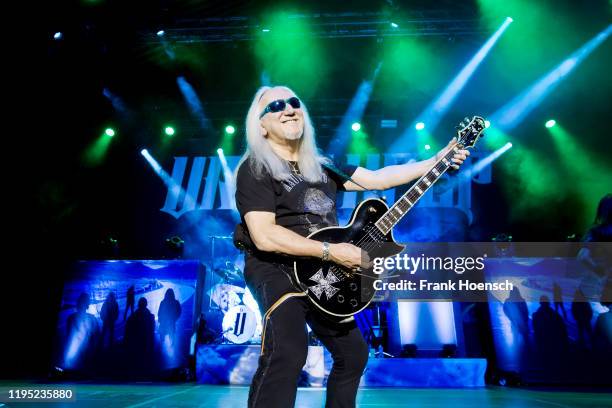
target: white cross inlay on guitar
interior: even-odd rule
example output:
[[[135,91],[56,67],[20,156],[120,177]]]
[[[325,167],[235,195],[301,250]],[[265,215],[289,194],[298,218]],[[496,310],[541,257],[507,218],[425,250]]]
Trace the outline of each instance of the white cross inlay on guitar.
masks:
[[[332,296],[341,289],[332,286],[333,283],[339,282],[339,280],[332,271],[328,272],[327,277],[324,276],[322,269],[320,269],[309,279],[318,283],[315,285],[309,286],[309,290],[311,290],[319,301],[323,292],[325,292],[328,301]]]

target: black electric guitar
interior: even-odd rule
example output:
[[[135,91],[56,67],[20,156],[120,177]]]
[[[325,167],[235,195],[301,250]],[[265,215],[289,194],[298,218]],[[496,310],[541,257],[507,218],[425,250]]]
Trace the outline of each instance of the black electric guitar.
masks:
[[[337,243],[346,242],[358,246],[368,253],[369,258],[394,256],[403,250],[404,246],[397,244],[393,236],[392,229],[426,192],[452,165],[451,159],[458,148],[472,148],[485,128],[485,120],[475,115],[471,120],[465,119],[457,133],[457,144],[424,175],[398,200],[390,208],[382,199],[368,199],[361,202],[353,212],[349,224],[343,227],[327,227],[313,233],[307,237],[322,242]],[[372,268],[363,269],[356,273],[335,263],[318,261],[311,258],[304,258],[294,261],[294,275],[295,283],[307,292],[310,301],[321,310],[331,317],[339,320],[352,316],[365,308],[372,300],[375,294],[373,282],[381,277],[373,273]]]

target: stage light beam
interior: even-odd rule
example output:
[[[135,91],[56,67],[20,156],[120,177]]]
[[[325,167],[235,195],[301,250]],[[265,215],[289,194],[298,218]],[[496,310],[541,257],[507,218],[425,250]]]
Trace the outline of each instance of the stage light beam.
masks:
[[[532,110],[536,107],[572,72],[602,43],[607,39],[612,32],[612,23],[590,40],[578,49],[553,69],[495,112],[490,118],[502,130],[507,131],[512,129],[519,125]]]
[[[82,159],[86,165],[93,166],[100,164],[104,159],[112,141],[113,137],[116,133],[114,129],[109,127],[102,131],[99,135],[83,152]]]
[[[151,167],[168,188],[168,197],[184,197],[184,205],[190,208],[195,207],[195,200],[193,196],[185,191],[180,184],[174,181],[173,177],[168,174],[146,148],[143,148],[140,152]]]
[[[112,92],[107,88],[103,88],[103,94],[111,103],[116,112],[120,114],[125,121],[131,116],[130,112],[122,98]]]
[[[434,131],[443,116],[448,110],[468,81],[502,35],[511,23],[512,19],[507,18],[495,32],[483,45],[450,83],[446,87],[417,117],[423,120],[427,124],[430,131]],[[389,152],[401,152],[414,136],[414,129],[407,128],[399,138],[390,147]]]
[[[374,71],[371,79],[363,81],[355,93],[348,108],[347,108],[341,121],[337,128],[334,136],[327,146],[327,151],[329,155],[338,156],[343,154],[354,136],[354,132],[359,132],[362,127],[359,121],[361,120],[370,99],[374,84],[382,66],[380,62]],[[349,130],[349,126],[353,130],[353,135]]]
[[[469,180],[475,175],[479,173],[486,167],[490,165],[510,149],[513,147],[512,143],[508,142],[498,149],[461,172],[458,178],[460,181]]]
[[[423,130],[425,127],[425,123],[423,122],[417,122],[415,125],[415,129],[418,131]]]
[[[200,124],[201,128],[205,130],[210,127],[210,122],[206,115],[201,101],[192,85],[188,82],[186,78],[180,75],[177,79],[177,84],[193,116],[197,119]]]
[[[217,151],[222,168],[225,181],[229,187],[229,191],[225,190],[223,191],[229,192],[228,197],[232,208],[235,208],[235,182],[232,170],[229,165],[226,157],[222,148],[218,148]]]
[[[175,135],[176,131],[175,130],[172,126],[166,126],[164,129],[164,133],[168,136],[170,137]]]

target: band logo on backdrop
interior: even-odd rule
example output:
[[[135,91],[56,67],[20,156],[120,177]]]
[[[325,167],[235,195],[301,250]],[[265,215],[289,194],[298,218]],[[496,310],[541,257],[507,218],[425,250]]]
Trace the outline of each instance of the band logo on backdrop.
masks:
[[[171,176],[172,182],[168,187],[164,205],[161,210],[177,219],[189,212],[199,210],[215,211],[220,210],[236,210],[234,199],[234,187],[218,156],[197,156],[193,157],[185,156],[176,156],[174,160]],[[419,207],[432,207],[454,208],[462,211],[471,222],[472,218],[471,203],[471,190],[472,184],[468,182],[437,184],[432,194],[425,195],[419,203]],[[400,153],[388,153],[384,154],[371,154],[363,156],[350,154],[345,156],[347,164],[358,165],[373,169],[405,162],[416,158],[414,154]],[[357,192],[341,192],[339,198],[338,209],[351,209],[355,207],[360,199]],[[491,166],[486,166],[483,170],[472,176],[471,180],[480,184],[491,184]],[[238,164],[241,156],[226,156],[227,164],[232,173]],[[395,201],[396,189],[385,190],[382,194],[390,203]],[[479,151],[468,158],[468,164],[478,161],[481,155]],[[363,199],[377,196],[376,192],[364,192]]]

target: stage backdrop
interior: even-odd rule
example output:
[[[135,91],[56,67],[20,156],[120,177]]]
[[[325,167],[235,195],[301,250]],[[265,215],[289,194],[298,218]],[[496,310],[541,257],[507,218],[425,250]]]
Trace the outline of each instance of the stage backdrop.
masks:
[[[67,372],[82,376],[101,378],[128,378],[133,377],[150,379],[163,378],[173,369],[189,367],[189,348],[194,329],[194,310],[196,302],[196,284],[202,265],[197,261],[82,261],[76,263],[65,282],[57,328],[54,358],[54,365]]]

